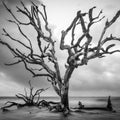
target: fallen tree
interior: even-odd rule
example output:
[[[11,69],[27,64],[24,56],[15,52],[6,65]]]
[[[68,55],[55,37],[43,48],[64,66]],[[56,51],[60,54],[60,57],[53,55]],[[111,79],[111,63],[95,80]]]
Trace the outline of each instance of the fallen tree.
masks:
[[[4,111],[8,110],[6,109],[14,106],[16,106],[18,108],[28,106],[37,106],[38,107],[43,106],[48,107],[50,103],[51,105],[52,103],[55,104],[54,102],[48,102],[44,100],[40,100],[41,96],[40,96],[42,92],[46,91],[48,88],[44,89],[43,88],[41,89],[34,90],[34,88],[31,84],[31,81],[29,81],[29,95],[28,92],[27,93],[26,89],[24,89],[25,93],[26,94],[22,94],[20,93],[16,95],[17,98],[22,100],[24,103],[20,103],[8,101],[4,104],[6,105],[0,108]]]

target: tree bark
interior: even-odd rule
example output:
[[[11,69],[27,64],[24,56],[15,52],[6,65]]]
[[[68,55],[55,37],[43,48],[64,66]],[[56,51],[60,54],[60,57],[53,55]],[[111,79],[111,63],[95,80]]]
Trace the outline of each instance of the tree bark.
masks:
[[[69,94],[68,96],[69,90],[69,85],[65,85],[62,87],[61,94],[61,103],[64,111],[69,110]]]
[[[74,66],[69,66],[66,71],[65,73],[64,80],[63,85],[62,83],[61,94],[61,102],[64,112],[68,112],[66,114],[68,113],[70,109],[69,108],[69,81],[74,70]]]

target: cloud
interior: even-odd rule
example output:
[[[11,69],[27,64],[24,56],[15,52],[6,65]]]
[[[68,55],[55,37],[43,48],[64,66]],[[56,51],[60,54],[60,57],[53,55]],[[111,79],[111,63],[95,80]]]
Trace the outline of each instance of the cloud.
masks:
[[[120,60],[119,54],[115,54],[113,55],[105,57],[107,58],[93,60],[89,62],[87,66],[83,66],[74,71],[70,81],[70,91],[75,93],[76,94],[80,92],[83,93],[90,93],[94,91],[94,92],[99,93],[103,90],[103,94],[106,92],[110,91],[118,93],[120,85],[119,78],[120,80],[119,70],[120,72],[120,65],[119,58]],[[48,18],[49,19],[51,24],[55,24],[53,25],[49,25],[53,28],[55,28],[54,35],[55,33],[55,40],[57,40],[56,51],[57,49],[57,55],[60,65],[61,74],[63,75],[65,70],[64,65],[66,61],[67,52],[59,50],[59,45],[60,35],[61,37],[60,31],[68,26],[72,20],[76,13],[76,10],[81,9],[86,9],[90,8],[90,6],[94,6],[94,3],[98,5],[100,4],[99,8],[100,7],[105,9],[107,15],[111,15],[108,17],[111,17],[115,7],[115,12],[116,10],[115,6],[120,1],[114,2],[114,0],[109,0],[111,1],[107,3],[102,0],[92,0],[94,1],[92,4],[91,0],[89,5],[84,0],[84,4],[86,4],[86,7],[84,7],[81,0],[74,1],[74,0],[69,2],[71,4],[67,4],[69,1],[65,2],[63,0],[58,2],[62,4],[58,4],[56,0],[52,0],[52,1],[45,0],[44,2],[49,6],[47,6]],[[38,88],[39,87],[49,87],[50,85],[46,79],[44,77],[40,78],[35,78],[33,79],[31,74],[27,71],[26,71],[24,66],[23,64],[19,64],[14,66],[5,66],[4,63],[9,62],[14,60],[11,54],[7,48],[3,46],[0,45],[0,76],[1,84],[0,82],[1,87],[0,91],[2,91],[1,94],[8,87],[8,92],[12,87],[15,88],[15,85],[19,90],[23,87],[29,86],[27,84],[28,80],[32,79],[33,84]],[[15,35],[17,34],[16,38],[20,38],[20,34],[17,33],[17,31],[16,27],[5,22],[5,19],[7,19],[10,17],[7,12],[4,11],[6,10],[0,7],[1,11],[0,12],[0,27],[2,28],[4,27],[8,29],[8,31]],[[94,39],[97,40],[102,29],[103,23],[101,23],[97,26],[96,24],[95,28],[98,29],[95,31],[93,30]],[[20,5],[20,4],[19,0],[6,0],[8,5],[12,8],[16,5]],[[118,22],[111,30],[110,32],[113,33],[118,34],[120,30],[118,28]],[[30,38],[34,40],[33,35],[34,37],[34,33],[31,28],[28,29],[23,31],[28,32]],[[30,4],[29,0],[23,0],[23,1],[26,5]],[[39,0],[34,0],[36,3],[40,4]],[[53,92],[52,88],[48,91],[52,91],[50,94]],[[7,84],[11,83],[10,86]],[[110,7],[111,9],[109,13],[109,11]],[[0,33],[2,33],[1,31],[0,29]],[[66,7],[67,5],[68,9]],[[57,35],[56,33],[57,30]]]
[[[120,95],[119,93],[120,81],[119,82],[120,77],[119,73],[120,69],[120,63],[118,62],[120,57],[119,58],[118,54],[115,54],[111,56],[107,56],[106,58],[102,59],[94,60],[89,62],[88,66],[82,66],[81,69],[75,71],[75,72],[72,78],[71,79],[70,84],[71,82],[70,87],[71,91],[79,91],[85,93],[87,91],[88,91],[92,94],[93,91],[95,91],[99,93],[103,91],[106,93],[108,92],[112,94],[114,92],[113,96],[114,95],[116,95],[115,92],[116,90],[117,95]],[[104,94],[103,92],[102,94]],[[73,78],[75,79],[72,79]]]
[[[8,75],[8,74],[2,71],[2,73],[0,70],[0,96],[14,96],[19,93],[25,94],[24,93],[24,89],[25,87],[28,92],[29,95],[29,90],[28,81],[24,82],[26,81],[22,81],[22,84],[19,83],[20,79],[18,82],[18,76],[16,80],[17,81],[13,81],[13,79],[16,79],[11,75],[13,74]],[[34,87],[34,91],[35,90],[39,88],[46,88],[50,87],[46,85],[48,85],[46,82],[44,87],[43,82],[35,81],[34,83],[33,79],[31,82],[33,87]],[[41,94],[47,96],[51,95],[55,94],[54,92],[51,94],[51,91],[53,91],[52,88],[49,88],[49,90],[45,92],[44,92]]]
[[[6,75],[3,71],[1,72],[0,70],[0,95],[5,96],[6,96],[6,94],[7,92],[8,94],[7,95],[11,95],[16,91],[16,94],[19,90],[20,92],[22,87],[21,86],[21,85],[18,84],[11,80],[13,79],[7,74]],[[9,82],[8,80],[9,78]]]

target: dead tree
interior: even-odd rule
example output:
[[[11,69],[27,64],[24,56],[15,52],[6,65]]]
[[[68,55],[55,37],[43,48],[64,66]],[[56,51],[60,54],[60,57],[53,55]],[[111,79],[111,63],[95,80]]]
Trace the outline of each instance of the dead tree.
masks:
[[[106,37],[105,34],[108,29],[113,25],[119,17],[120,15],[120,10],[116,13],[114,17],[110,20],[107,19],[103,27],[103,30],[101,34],[100,32],[100,38],[97,39],[97,44],[93,45],[94,41],[92,36],[90,32],[92,28],[93,25],[98,23],[102,21],[105,17],[106,16],[102,16],[102,10],[99,12],[97,16],[94,16],[93,12],[96,7],[94,7],[88,10],[88,12],[84,13],[80,11],[78,11],[75,17],[68,28],[67,29],[62,31],[61,34],[60,49],[63,50],[67,50],[68,54],[66,61],[65,70],[64,76],[62,79],[60,71],[58,60],[56,56],[55,45],[55,41],[52,36],[52,31],[50,27],[48,25],[48,19],[46,10],[46,6],[42,3],[39,7],[32,2],[30,11],[26,6],[25,6],[23,2],[21,2],[23,9],[17,6],[17,12],[21,13],[27,17],[29,21],[28,23],[23,22],[17,18],[4,2],[3,3],[4,6],[14,19],[15,20],[8,20],[8,22],[15,24],[18,28],[18,29],[21,34],[28,42],[28,44],[26,44],[21,40],[16,39],[3,28],[4,36],[8,37],[12,42],[15,42],[19,44],[25,48],[28,52],[22,50],[22,51],[18,48],[14,48],[9,42],[4,40],[0,40],[0,44],[7,46],[8,48],[11,52],[16,60],[16,62],[6,65],[14,65],[19,63],[23,63],[27,71],[28,70],[31,74],[32,72],[33,77],[42,77],[40,76],[46,77],[49,82],[51,82],[51,84],[58,95],[61,99],[61,105],[63,109],[63,111],[68,111],[69,113],[69,100],[68,96],[69,86],[69,81],[74,70],[80,66],[87,65],[88,61],[95,58],[101,58],[106,56],[104,55],[112,54],[116,52],[120,52],[120,50],[109,50],[115,46],[114,41],[120,41],[120,38],[116,37],[111,34],[109,34],[111,35]],[[39,50],[36,54],[33,47],[32,40],[23,32],[22,27],[23,26],[32,26],[35,30],[37,34],[37,38],[33,40],[37,42],[36,46],[40,49]],[[65,44],[65,39],[69,32],[70,34],[71,32],[70,44]],[[76,37],[76,31],[77,27],[83,31],[79,33],[79,37]],[[109,45],[105,44],[109,42],[110,41],[113,43]],[[52,66],[51,68],[49,64],[50,62],[53,67]],[[42,9],[41,11],[39,8],[40,6]],[[36,66],[35,70],[34,66]]]
[[[26,106],[39,106],[41,101],[40,102],[40,97],[42,96],[40,96],[42,92],[48,89],[48,88],[45,89],[41,88],[43,89],[38,89],[35,91],[34,92],[34,88],[31,84],[31,81],[29,81],[29,95],[26,90],[25,88],[25,95],[24,95],[20,93],[15,96],[20,99],[21,99],[25,102]]]
[[[31,81],[29,81],[29,93],[25,90],[27,89],[24,89],[25,93],[26,94],[22,94],[20,93],[16,95],[17,98],[22,100],[23,101],[25,102],[23,103],[18,103],[10,101],[8,101],[4,104],[6,105],[0,108],[4,111],[8,109],[6,108],[9,108],[15,106],[18,108],[20,108],[26,106],[35,106],[39,107],[44,105],[45,107],[45,104],[47,108],[48,107],[50,103],[44,100],[40,100],[40,97],[42,96],[40,96],[42,92],[43,92],[49,88],[43,89],[44,88],[40,89],[34,90],[34,88],[31,84]]]

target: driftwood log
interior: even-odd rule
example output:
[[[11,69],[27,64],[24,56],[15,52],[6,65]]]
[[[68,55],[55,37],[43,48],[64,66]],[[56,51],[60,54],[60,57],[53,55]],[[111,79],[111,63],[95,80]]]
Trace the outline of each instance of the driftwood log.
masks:
[[[78,103],[78,107],[72,108],[77,112],[78,112],[82,110],[96,110],[109,111],[116,112],[113,108],[111,100],[111,97],[109,96],[107,101],[107,105],[102,107],[103,106],[97,107],[99,106],[93,107],[87,107],[84,105],[79,101]]]

